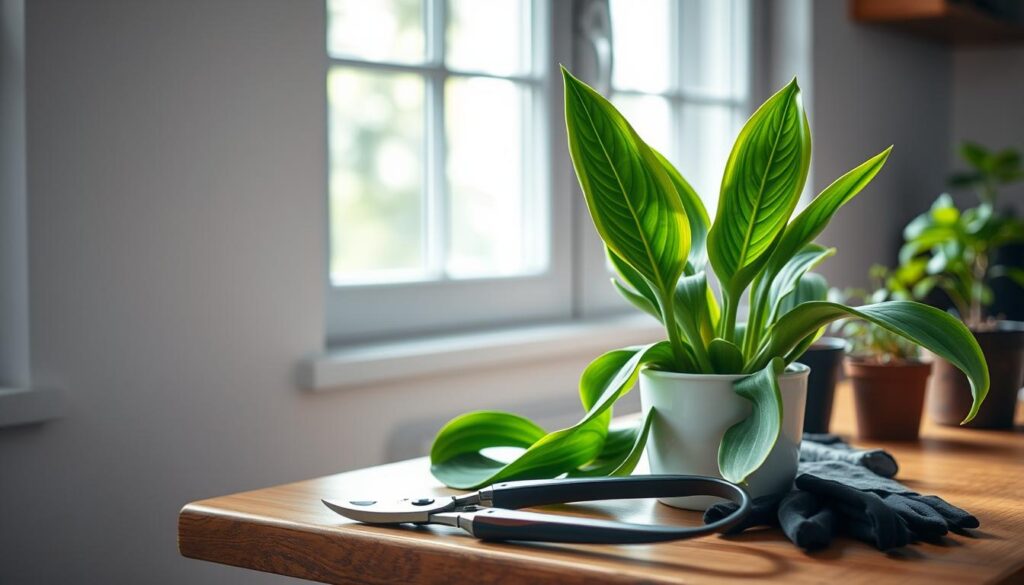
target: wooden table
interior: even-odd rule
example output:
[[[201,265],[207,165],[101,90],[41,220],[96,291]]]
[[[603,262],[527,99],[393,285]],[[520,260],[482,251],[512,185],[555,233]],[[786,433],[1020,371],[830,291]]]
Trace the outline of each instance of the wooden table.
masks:
[[[900,480],[921,492],[939,495],[977,515],[982,523],[974,538],[952,537],[943,544],[916,544],[886,555],[858,542],[841,538],[825,551],[807,555],[794,547],[776,530],[753,531],[734,538],[711,537],[653,545],[617,546],[485,543],[449,527],[374,527],[350,522],[325,509],[319,498],[373,495],[377,499],[415,495],[451,493],[431,478],[424,458],[190,503],[179,516],[179,550],[187,557],[330,583],[481,583],[717,583],[747,580],[794,584],[831,582],[836,584],[929,583],[1024,583],[1024,433],[941,428],[926,423],[919,443],[885,444],[901,464]],[[636,522],[699,523],[699,513],[676,510],[648,500],[571,506],[574,510]],[[845,434],[853,430],[849,389],[840,387],[832,429]]]

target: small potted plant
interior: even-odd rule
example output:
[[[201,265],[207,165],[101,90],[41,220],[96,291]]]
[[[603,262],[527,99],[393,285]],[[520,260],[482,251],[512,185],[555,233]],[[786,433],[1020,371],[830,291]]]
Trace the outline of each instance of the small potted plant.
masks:
[[[832,320],[857,316],[920,343],[963,369],[971,379],[974,402],[965,417],[971,419],[987,393],[988,372],[979,348],[964,325],[943,311],[912,301],[891,301],[856,307],[825,301],[801,302],[782,310],[806,272],[835,251],[812,243],[837,211],[871,181],[889,156],[888,148],[835,181],[794,218],[810,161],[810,132],[795,79],[763,104],[740,131],[725,168],[716,219],[712,224],[699,196],[673,165],[644,142],[613,104],[563,69],[569,150],[590,213],[615,269],[616,288],[636,307],[653,315],[665,326],[666,340],[643,346],[615,349],[595,359],[583,372],[578,389],[585,414],[575,425],[549,433],[522,416],[490,411],[470,413],[454,418],[439,431],[431,450],[432,473],[448,486],[467,489],[505,480],[630,473],[646,447],[652,473],[715,475],[746,485],[754,496],[789,490],[796,472],[808,368],[794,362]],[[634,427],[610,428],[612,404],[639,379],[644,415]],[[670,505],[702,509],[710,500],[681,498],[662,500]],[[493,447],[518,447],[522,452],[510,460],[493,455]],[[740,298],[750,297],[747,321],[738,320]],[[720,293],[708,284],[711,273],[718,279]]]
[[[976,337],[992,371],[993,385],[986,405],[968,425],[983,428],[1013,428],[1017,394],[1024,381],[1024,323],[998,319],[986,311],[993,301],[991,281],[1002,278],[1024,287],[1024,271],[1019,267],[999,265],[995,261],[997,253],[1006,246],[1024,242],[1024,222],[997,210],[998,187],[1024,179],[1024,171],[1019,153],[1009,150],[993,153],[975,144],[965,143],[960,152],[972,168],[968,171],[954,174],[950,182],[955,187],[975,187],[979,202],[978,206],[961,212],[948,195],[941,195],[928,211],[912,221],[904,230],[905,243],[900,252],[899,278],[910,284],[916,298],[927,298],[937,289],[944,293],[960,317]],[[939,357],[936,361],[928,403],[929,415],[941,424],[956,424],[959,420],[958,410],[966,405],[961,395],[969,383],[955,367]]]
[[[905,338],[895,335],[891,331],[861,319],[845,319],[834,324],[835,329],[841,332],[848,341],[847,357],[844,361],[844,369],[853,386],[858,436],[866,440],[914,440],[918,438],[927,382],[932,370],[932,363],[921,360],[919,347]],[[870,300],[880,302],[893,298],[906,298],[910,293],[901,287],[891,291],[887,286],[898,282],[883,265],[871,268],[871,277],[876,288],[872,293],[861,290],[848,290],[843,294],[833,291],[833,298]]]
[[[801,356],[795,360],[809,367],[808,385],[803,427],[803,431],[809,433],[825,433],[829,431],[836,385],[838,381],[847,344],[845,340],[839,337],[821,337],[813,342]],[[800,279],[796,291],[788,297],[784,303],[783,313],[803,302],[827,299],[828,285],[824,277],[817,273],[809,272]]]

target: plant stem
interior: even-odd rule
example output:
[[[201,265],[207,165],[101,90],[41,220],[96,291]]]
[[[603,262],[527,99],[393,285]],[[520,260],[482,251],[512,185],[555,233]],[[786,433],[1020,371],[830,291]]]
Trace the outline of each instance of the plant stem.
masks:
[[[675,320],[675,312],[673,295],[671,293],[667,295],[663,293],[658,296],[662,306],[662,313],[670,344],[676,364],[676,370],[682,370],[681,364],[686,363],[685,353],[682,341],[679,334],[678,326]],[[699,353],[695,348],[695,353],[698,361],[702,360]]]
[[[723,315],[720,324],[719,336],[732,343],[735,335],[736,312],[738,303],[731,291],[723,288]],[[747,335],[751,334],[748,330]]]
[[[676,308],[671,294],[666,295],[664,292],[658,295],[657,300],[662,302],[662,315],[665,319],[665,328],[669,333],[669,343],[672,347],[672,355],[676,359],[677,369],[681,369],[678,364],[686,364],[686,354],[683,348],[682,339],[679,338],[679,328],[676,324]]]
[[[750,302],[750,314],[748,318],[748,322],[743,341],[743,346],[741,349],[744,356],[752,355],[756,349],[760,340],[761,329],[762,311],[765,303],[756,292],[760,290],[760,276],[753,284]]]

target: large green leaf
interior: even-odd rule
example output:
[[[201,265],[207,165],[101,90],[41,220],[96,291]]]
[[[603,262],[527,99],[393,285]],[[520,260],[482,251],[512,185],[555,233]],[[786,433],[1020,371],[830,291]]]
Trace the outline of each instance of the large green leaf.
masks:
[[[775,305],[769,300],[769,290],[775,281],[775,277],[797,253],[814,240],[826,227],[839,209],[864,189],[879,172],[884,165],[892,149],[891,146],[840,177],[819,194],[812,202],[787,225],[779,242],[766,266],[757,279],[751,302],[751,321],[755,333],[746,340],[748,349],[754,347],[760,340],[764,324],[770,324],[769,315]]]
[[[807,176],[810,158],[810,135],[796,79],[759,107],[741,130],[726,164],[716,218],[708,236],[708,251],[711,263],[727,292],[737,298],[769,256],[795,207]]]
[[[989,384],[989,372],[982,352],[971,332],[956,318],[935,308],[912,301],[891,301],[852,308],[836,303],[821,301],[802,303],[781,317],[769,330],[767,343],[752,364],[750,369],[757,369],[773,357],[786,355],[805,338],[832,321],[847,317],[860,318],[880,326],[921,346],[952,363],[966,374],[971,383],[973,404],[963,422],[973,419],[988,392]]]
[[[762,370],[734,383],[734,392],[751,402],[752,409],[750,415],[727,430],[719,446],[718,458],[719,470],[724,478],[735,483],[742,483],[764,463],[775,444],[781,429],[783,417],[783,405],[777,379],[784,369],[783,359],[775,358]]]
[[[648,361],[660,362],[671,359],[671,352],[666,341],[646,346],[611,351],[597,358],[585,369],[580,381],[580,397],[587,414],[573,426],[547,434],[527,419],[508,413],[484,412],[469,413],[452,420],[439,431],[430,452],[432,474],[447,485],[459,489],[473,489],[503,480],[551,478],[583,467],[601,455],[607,438],[612,404],[634,385],[640,366]],[[486,456],[481,451],[490,447],[526,447],[525,451],[508,464]]]
[[[823,231],[837,211],[854,197],[871,182],[884,165],[892,149],[891,146],[881,152],[839,178],[823,191],[800,213],[788,225],[766,269],[766,273],[775,274],[787,263],[792,256],[809,244]]]
[[[647,279],[663,298],[669,294],[685,267],[691,243],[690,227],[682,202],[671,179],[655,153],[646,145],[614,106],[594,90],[562,69],[565,86],[565,111],[571,157],[595,227],[609,249]]]
[[[687,274],[692,274],[703,270],[707,262],[706,243],[707,235],[710,224],[710,219],[703,202],[697,193],[670,161],[658,152],[652,149],[654,153],[672,181],[685,211],[689,224],[691,235],[691,245],[688,260]]]

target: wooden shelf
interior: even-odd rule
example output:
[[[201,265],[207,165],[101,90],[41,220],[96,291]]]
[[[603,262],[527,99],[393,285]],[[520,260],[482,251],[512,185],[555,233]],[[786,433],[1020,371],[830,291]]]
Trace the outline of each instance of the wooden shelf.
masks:
[[[883,25],[912,34],[959,45],[979,45],[1024,42],[1024,23],[1000,18],[966,2],[955,2],[951,0],[850,0],[851,17],[857,22]]]

